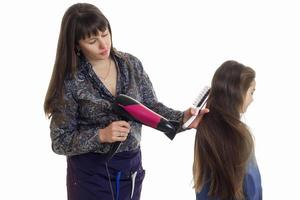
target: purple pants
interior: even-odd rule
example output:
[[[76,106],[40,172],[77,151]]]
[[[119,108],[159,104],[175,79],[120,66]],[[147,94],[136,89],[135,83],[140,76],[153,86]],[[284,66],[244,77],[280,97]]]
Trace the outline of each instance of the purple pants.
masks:
[[[102,158],[101,154],[91,153],[74,156],[67,158],[67,182],[68,200],[139,200],[141,192],[143,180],[146,172],[142,168],[140,148],[134,151],[117,153],[108,161]]]

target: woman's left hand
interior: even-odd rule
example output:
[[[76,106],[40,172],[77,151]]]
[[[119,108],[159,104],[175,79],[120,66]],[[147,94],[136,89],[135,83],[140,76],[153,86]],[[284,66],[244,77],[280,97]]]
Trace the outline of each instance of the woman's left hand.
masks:
[[[202,118],[205,114],[209,112],[209,109],[207,108],[205,108],[201,110],[198,113],[196,108],[190,107],[192,108],[187,109],[184,113],[183,122],[184,123],[191,117],[195,115],[197,115],[197,116],[194,120],[188,127],[189,128],[197,128],[202,119]]]

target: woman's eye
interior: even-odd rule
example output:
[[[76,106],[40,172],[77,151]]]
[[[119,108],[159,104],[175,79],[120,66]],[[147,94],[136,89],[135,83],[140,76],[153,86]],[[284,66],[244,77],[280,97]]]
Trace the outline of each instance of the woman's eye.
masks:
[[[90,39],[89,44],[93,44],[97,41],[95,40],[91,40]]]
[[[101,36],[104,37],[108,36],[108,33],[104,34]]]

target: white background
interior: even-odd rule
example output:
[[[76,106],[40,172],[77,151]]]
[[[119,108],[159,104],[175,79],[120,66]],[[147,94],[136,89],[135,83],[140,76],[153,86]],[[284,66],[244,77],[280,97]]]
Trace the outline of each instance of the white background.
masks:
[[[274,0],[228,1],[156,0],[146,1],[138,0],[116,1],[110,0],[89,1],[99,7],[111,22],[114,46],[118,49],[133,54],[141,60],[153,83],[159,100],[175,109],[184,110],[188,108],[204,85],[209,84],[215,70],[225,60],[234,59],[255,69],[257,73],[257,89],[254,102],[249,108],[244,120],[250,127],[255,137],[257,158],[263,181],[264,199],[273,200],[299,199],[300,164],[299,159],[300,148],[299,135],[299,75],[295,72],[299,66],[300,31],[299,26],[300,8],[296,1],[286,0],[278,1]],[[49,132],[49,122],[43,114],[43,101],[52,71],[61,19],[66,9],[77,1],[62,1],[58,0],[44,1],[13,1],[1,2],[0,15],[0,41],[1,71],[0,86],[1,96],[0,183],[0,199],[9,199],[54,200],[66,199],[66,189],[65,185],[66,167],[65,157],[52,153]],[[146,173],[142,194],[142,200],[195,199],[192,183],[193,148],[195,131],[191,130],[180,134],[173,141],[169,141],[162,133],[144,126],[142,139],[143,163]]]

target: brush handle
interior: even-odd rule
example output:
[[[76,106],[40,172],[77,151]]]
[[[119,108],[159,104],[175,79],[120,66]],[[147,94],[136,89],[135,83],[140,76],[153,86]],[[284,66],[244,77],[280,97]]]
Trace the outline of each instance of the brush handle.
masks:
[[[191,116],[183,125],[182,128],[184,129],[188,128],[195,119],[197,116],[197,115],[195,115]],[[197,107],[196,110],[196,111],[198,115],[199,110],[200,112],[201,107]]]
[[[194,115],[189,118],[183,125],[182,128],[184,129],[188,128],[195,119],[197,116],[200,110],[204,107],[205,107],[207,99],[208,99],[208,93],[204,96],[205,98],[200,101],[200,106],[199,104],[197,108],[196,106],[196,109],[197,115]]]

